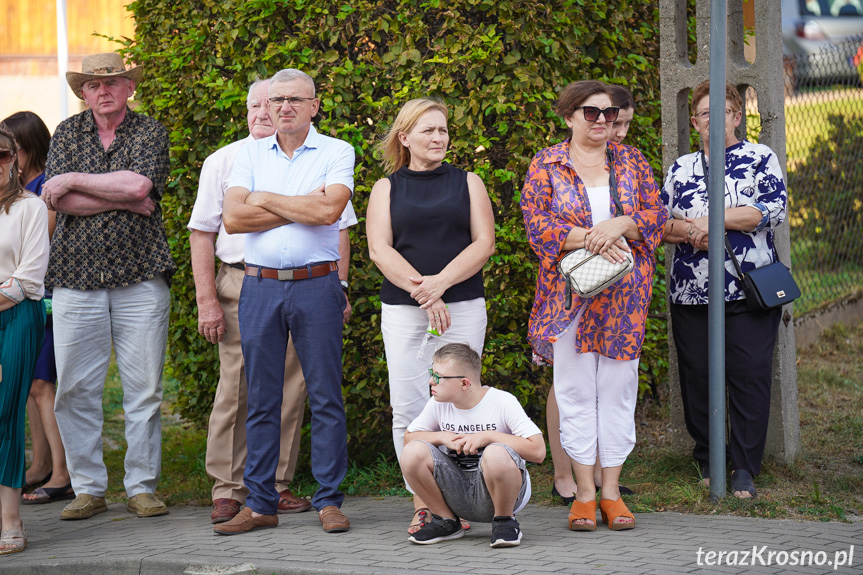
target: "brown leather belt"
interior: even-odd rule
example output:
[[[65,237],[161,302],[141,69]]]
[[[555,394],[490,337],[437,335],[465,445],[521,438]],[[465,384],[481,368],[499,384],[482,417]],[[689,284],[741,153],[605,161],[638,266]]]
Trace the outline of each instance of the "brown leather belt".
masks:
[[[309,266],[287,269],[282,269],[260,268],[255,266],[245,265],[245,275],[270,279],[276,279],[282,281],[290,281],[321,277],[338,270],[337,262],[329,262]]]

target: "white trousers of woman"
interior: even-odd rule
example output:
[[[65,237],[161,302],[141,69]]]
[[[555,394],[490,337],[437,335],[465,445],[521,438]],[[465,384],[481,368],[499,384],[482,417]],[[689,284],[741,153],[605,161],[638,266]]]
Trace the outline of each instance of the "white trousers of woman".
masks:
[[[560,433],[562,447],[570,458],[580,464],[594,466],[598,452],[602,467],[617,467],[623,464],[634,446],[636,437],[634,415],[638,391],[638,360],[615,360],[594,352],[578,353],[575,346],[577,327],[585,308],[583,306],[573,322],[554,344],[553,384],[560,414]]]
[[[408,426],[422,411],[430,397],[429,376],[428,370],[432,367],[431,353],[425,360],[418,360],[416,356],[427,330],[429,322],[426,311],[417,306],[405,305],[391,305],[382,303],[382,313],[381,328],[385,349],[389,379],[390,401],[393,414],[392,432],[395,449],[399,461],[404,444],[404,435]],[[484,297],[448,304],[452,325],[440,339],[439,347],[449,343],[465,343],[481,356],[483,351],[487,320]]]

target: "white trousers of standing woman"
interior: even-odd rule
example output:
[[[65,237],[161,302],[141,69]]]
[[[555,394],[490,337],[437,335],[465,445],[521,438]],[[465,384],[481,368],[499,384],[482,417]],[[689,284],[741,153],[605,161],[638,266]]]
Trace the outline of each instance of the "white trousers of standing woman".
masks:
[[[432,367],[432,353],[425,360],[418,360],[416,356],[427,330],[429,323],[427,312],[417,306],[405,305],[391,305],[382,303],[381,329],[385,348],[389,380],[390,399],[393,415],[393,440],[397,456],[400,461],[406,428],[422,411],[430,397],[429,376],[428,370]],[[465,343],[482,357],[487,321],[484,297],[448,304],[451,320],[450,328],[440,337],[439,347],[451,343]]]
[[[554,360],[553,369],[553,383],[560,415],[560,433],[562,446],[569,457],[579,464],[593,466],[598,452],[602,468],[617,467],[623,464],[634,446],[636,437],[634,415],[638,391],[638,360],[615,360],[594,352],[578,353],[575,344],[577,328],[585,309],[584,305],[572,323],[553,345]]]

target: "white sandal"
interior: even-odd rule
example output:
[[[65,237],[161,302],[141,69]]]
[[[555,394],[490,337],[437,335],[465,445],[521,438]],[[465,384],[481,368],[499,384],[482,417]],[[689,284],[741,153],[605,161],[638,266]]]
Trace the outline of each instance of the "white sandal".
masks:
[[[24,551],[27,546],[27,532],[22,521],[20,530],[3,530],[0,534],[0,555],[12,554]]]

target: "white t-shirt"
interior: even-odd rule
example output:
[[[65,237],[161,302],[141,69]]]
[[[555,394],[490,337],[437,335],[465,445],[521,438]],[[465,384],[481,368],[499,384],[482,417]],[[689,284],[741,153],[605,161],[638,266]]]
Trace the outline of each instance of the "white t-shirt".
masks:
[[[485,395],[477,405],[468,410],[457,409],[452,403],[436,401],[432,396],[421,413],[407,428],[407,432],[427,431],[431,432],[442,431],[451,431],[455,433],[474,433],[486,431],[495,431],[526,438],[541,434],[541,430],[527,415],[515,396],[505,391],[489,387]],[[515,512],[520,511],[530,498],[531,490],[529,474],[526,474],[526,492],[521,505]],[[439,446],[443,452],[447,449]]]
[[[611,219],[612,215],[610,209],[611,196],[610,195],[610,186],[602,186],[598,187],[587,187],[586,191],[588,195],[592,216],[593,226],[597,225],[599,222]]]
[[[480,402],[469,410],[458,409],[451,403],[438,401],[431,397],[420,414],[408,427],[407,432],[426,431],[450,431],[456,433],[473,433],[485,431],[495,431],[527,438],[542,432],[537,425],[531,421],[518,401],[511,393],[495,388],[487,387],[487,392]]]

